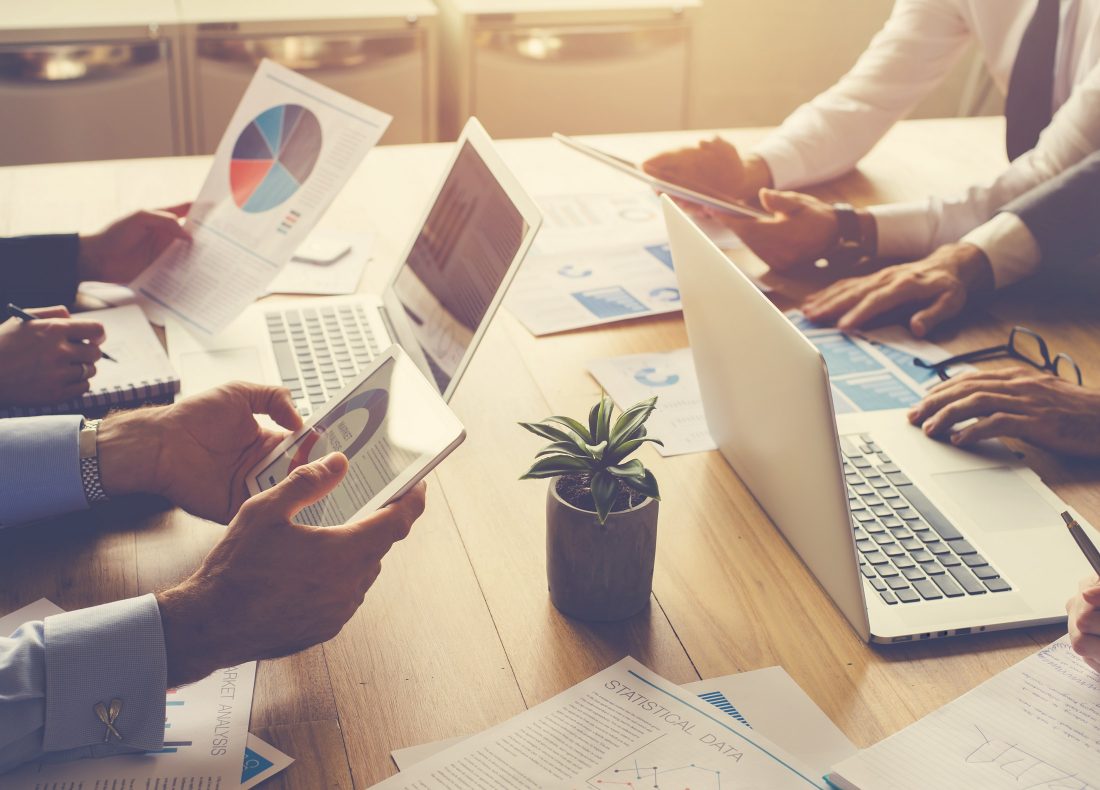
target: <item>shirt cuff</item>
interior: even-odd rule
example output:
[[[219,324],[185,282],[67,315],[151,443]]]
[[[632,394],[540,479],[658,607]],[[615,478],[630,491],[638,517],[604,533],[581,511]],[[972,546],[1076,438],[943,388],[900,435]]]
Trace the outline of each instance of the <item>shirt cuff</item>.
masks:
[[[45,618],[46,710],[43,748],[47,753],[85,748],[89,757],[118,753],[120,746],[145,751],[163,748],[167,676],[164,638],[159,610],[154,594]],[[112,737],[105,743],[107,728],[94,711],[98,702],[109,709],[114,699],[122,704],[113,725],[122,738]]]
[[[1017,282],[1035,273],[1041,260],[1041,251],[1035,238],[1024,222],[1017,216],[1009,212],[1001,212],[963,237],[960,241],[975,245],[985,253],[992,268],[995,288],[1002,288]]]
[[[914,201],[903,203],[894,203],[872,206],[868,210],[875,220],[877,237],[877,256],[884,258],[901,258],[913,260],[925,257],[932,251],[930,241],[933,235],[930,216],[931,208],[928,201]]]
[[[79,430],[82,419],[78,414],[0,419],[0,497],[0,528],[12,525],[84,509],[87,505],[80,473],[79,450]]]
[[[771,174],[773,187],[781,190],[798,188],[807,185],[808,181],[804,163],[796,147],[782,137],[774,135],[763,141],[751,150],[751,154],[761,157],[767,165]]]

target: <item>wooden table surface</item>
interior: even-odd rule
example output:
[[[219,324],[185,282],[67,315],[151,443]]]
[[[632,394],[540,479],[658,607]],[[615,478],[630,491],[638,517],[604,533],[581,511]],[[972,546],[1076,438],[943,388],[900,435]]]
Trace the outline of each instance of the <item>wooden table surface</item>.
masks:
[[[409,538],[391,552],[364,605],[336,639],[292,657],[260,664],[250,729],[297,760],[269,786],[363,788],[395,772],[390,750],[481,730],[515,715],[630,654],[675,683],[781,664],[857,745],[868,746],[947,702],[1060,635],[1056,626],[872,649],[863,644],[717,452],[664,458],[647,449],[641,456],[661,481],[663,497],[652,605],[629,621],[593,626],[561,616],[548,601],[544,560],[544,483],[516,480],[541,444],[514,424],[555,413],[584,414],[600,393],[585,364],[596,357],[682,348],[687,340],[679,314],[536,339],[502,309],[452,403],[468,430],[467,441],[429,479],[429,506]],[[190,573],[224,528],[184,515],[155,500],[138,499],[0,534],[0,614],[45,596],[68,610],[162,589]],[[184,201],[197,192],[209,163],[208,157],[0,168],[0,234],[92,230],[127,210]],[[824,197],[863,204],[943,194],[993,175],[1005,165],[1000,119],[909,121],[898,125],[855,172],[816,191]],[[374,231],[378,250],[364,277],[363,290],[380,288],[440,176],[449,145],[381,147],[372,152],[323,221],[322,227]],[[1002,342],[1011,324],[1024,322],[1080,362],[1087,382],[1100,382],[1100,313],[1072,289],[1027,289],[1002,294],[965,326],[932,339],[955,350]],[[532,194],[636,190],[644,188],[547,140],[501,141],[501,152]],[[1100,465],[1065,463],[1031,450],[1033,465],[1055,490],[1094,523],[1100,523]],[[637,158],[698,139],[699,132],[608,137],[602,145]],[[760,138],[766,130],[733,130],[727,136],[742,146]],[[805,283],[778,282],[781,292],[805,290]],[[759,265],[743,250],[734,257],[748,268]],[[1069,596],[1076,580],[1056,580]]]

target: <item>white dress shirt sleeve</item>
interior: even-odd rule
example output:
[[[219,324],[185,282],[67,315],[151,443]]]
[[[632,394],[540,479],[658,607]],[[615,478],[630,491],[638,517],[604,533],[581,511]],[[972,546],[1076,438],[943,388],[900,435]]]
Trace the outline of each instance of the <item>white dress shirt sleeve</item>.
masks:
[[[984,252],[992,268],[995,288],[1002,288],[1024,279],[1036,272],[1040,265],[1042,254],[1037,241],[1024,222],[1014,214],[1003,211],[962,237],[961,241],[975,245]]]
[[[989,220],[1002,206],[1073,165],[1100,148],[1100,64],[1097,64],[1076,88],[1069,99],[1055,114],[1049,126],[1043,131],[1035,148],[1017,158],[992,181],[972,186],[960,194],[944,199],[933,197],[918,201],[872,207],[870,211],[875,216],[878,234],[878,253],[884,257],[913,259],[925,256],[938,246],[958,240],[966,233]]]
[[[30,760],[56,761],[160,749],[164,738],[166,675],[166,656],[159,608],[153,595],[149,595],[48,617],[44,620],[25,624],[10,636],[0,636],[0,774]],[[107,729],[94,712],[96,702],[109,707],[113,699],[121,700],[121,709],[114,725],[122,739],[103,740]]]
[[[82,418],[76,415],[33,417],[0,419],[0,503],[0,527],[6,527],[38,519],[84,509],[87,505],[80,474],[79,457],[79,431]]]
[[[966,49],[972,34],[956,3],[949,0],[898,0],[887,22],[851,70],[838,83],[798,109],[754,151],[767,162],[777,189],[795,189],[832,178],[851,170],[897,120],[901,119],[943,79]]]

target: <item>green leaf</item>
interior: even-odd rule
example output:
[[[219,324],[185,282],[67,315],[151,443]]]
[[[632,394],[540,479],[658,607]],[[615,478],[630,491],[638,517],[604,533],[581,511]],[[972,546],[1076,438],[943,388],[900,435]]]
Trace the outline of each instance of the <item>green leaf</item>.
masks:
[[[588,424],[590,435],[594,438],[598,437],[599,414],[602,403],[602,397],[601,401],[595,404],[590,410],[588,420]]]
[[[646,437],[645,438],[633,439],[628,440],[617,447],[613,453],[605,453],[604,459],[606,463],[617,464],[639,448],[645,443],[650,442],[664,447],[662,440]]]
[[[590,457],[596,460],[601,460],[603,457],[607,447],[607,441],[602,441],[595,445],[589,445],[587,444],[584,446],[587,453]]]
[[[570,441],[574,438],[569,433],[557,427],[540,423],[519,422],[519,426],[538,436],[553,441]]]
[[[560,416],[553,416],[541,421],[543,425],[548,422],[558,423],[568,428],[574,432],[586,443],[591,443],[594,441],[592,435],[586,427],[576,420],[568,417]]]
[[[645,474],[646,470],[644,466],[640,460],[635,459],[623,465],[606,467],[606,471],[615,477],[624,478],[640,478]]]
[[[597,517],[600,524],[604,524],[613,506],[619,490],[616,479],[605,471],[601,471],[594,474],[591,479],[591,491],[596,508]]]
[[[605,441],[609,439],[610,427],[611,419],[614,408],[614,401],[604,393],[598,405],[599,410],[597,416],[596,426],[593,434],[594,438],[601,441]]]
[[[591,460],[563,454],[561,455],[550,455],[538,459],[520,479],[536,479],[552,477],[579,472],[585,472],[590,471],[593,465]]]
[[[633,477],[626,477],[622,478],[624,484],[628,487],[644,495],[659,501],[660,499],[659,491],[657,482],[652,472],[647,469],[641,478]]]
[[[652,398],[639,402],[622,413],[616,421],[610,437],[610,444],[614,448],[625,441],[644,424],[655,408],[657,396],[653,396]]]
[[[561,441],[555,442],[543,448],[535,455],[538,457],[554,454],[563,454],[581,458],[584,454],[581,447],[577,445],[573,440],[568,441]]]

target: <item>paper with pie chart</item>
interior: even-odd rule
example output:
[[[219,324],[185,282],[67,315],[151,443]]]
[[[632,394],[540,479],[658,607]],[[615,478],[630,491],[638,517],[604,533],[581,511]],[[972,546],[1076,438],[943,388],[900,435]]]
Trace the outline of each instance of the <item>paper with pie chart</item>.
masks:
[[[304,241],[365,156],[383,135],[392,117],[265,59],[261,64],[230,121],[213,158],[210,171],[185,223],[192,237],[191,243],[176,242],[130,285],[149,318],[158,324],[173,319],[201,338],[216,334],[240,314],[244,307],[261,296]]]

